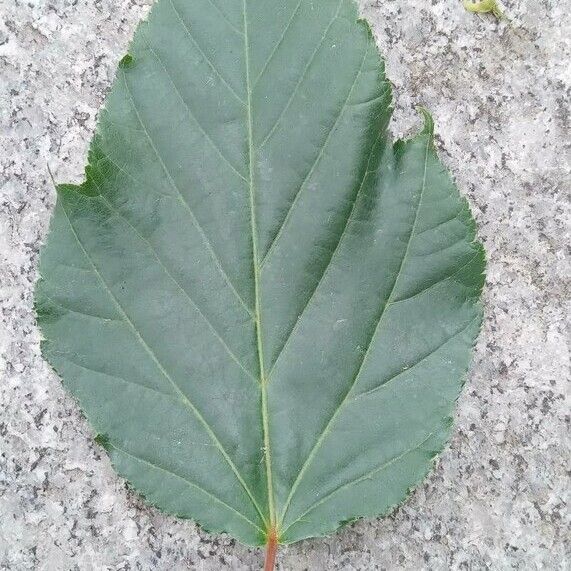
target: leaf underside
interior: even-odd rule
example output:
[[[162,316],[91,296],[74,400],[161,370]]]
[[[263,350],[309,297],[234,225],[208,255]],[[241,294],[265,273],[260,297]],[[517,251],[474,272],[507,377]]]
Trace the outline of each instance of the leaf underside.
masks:
[[[386,131],[392,108],[390,87],[368,25],[359,20],[353,0],[191,0],[159,0],[137,31],[100,116],[83,185],[58,185],[55,211],[41,259],[36,305],[44,355],[79,401],[119,473],[151,503],[168,512],[192,518],[211,531],[225,531],[246,544],[263,544],[273,528],[283,544],[330,533],[348,520],[387,513],[424,477],[449,435],[454,404],[460,390],[481,321],[480,297],[485,261],[469,209],[434,152],[431,116],[423,111],[425,126],[415,138],[393,144]]]

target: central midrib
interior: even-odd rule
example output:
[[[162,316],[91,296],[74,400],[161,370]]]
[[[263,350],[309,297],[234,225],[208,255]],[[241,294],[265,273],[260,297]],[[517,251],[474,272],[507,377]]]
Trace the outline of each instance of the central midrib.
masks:
[[[269,514],[266,532],[268,537],[276,532],[276,520],[272,474],[267,391],[267,380],[264,363],[261,323],[261,310],[259,280],[260,276],[257,227],[256,220],[254,179],[254,151],[251,94],[247,11],[247,0],[243,0],[243,17],[247,104],[249,175],[248,186],[249,190],[253,267],[255,310],[254,317],[261,389],[261,409],[263,433],[263,451],[265,464]]]

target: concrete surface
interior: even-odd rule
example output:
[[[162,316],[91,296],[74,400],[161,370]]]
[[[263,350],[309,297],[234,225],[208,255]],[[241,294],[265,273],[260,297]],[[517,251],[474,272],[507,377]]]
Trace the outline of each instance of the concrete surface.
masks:
[[[383,521],[361,521],[329,539],[304,542],[282,550],[279,569],[412,569],[570,569],[568,472],[570,456],[569,419],[569,350],[566,333],[569,310],[569,147],[568,114],[571,58],[569,4],[563,0],[511,0],[505,8],[514,21],[511,27],[464,11],[459,0],[366,0],[361,2],[387,60],[389,76],[395,84],[398,104],[393,127],[396,134],[407,134],[419,124],[412,107],[420,102],[434,112],[441,155],[470,199],[489,258],[485,322],[469,381],[458,406],[456,434],[434,473],[405,506]],[[97,112],[136,23],[148,8],[148,0],[0,0],[0,373],[0,568],[13,570],[258,569],[262,555],[225,537],[205,535],[190,522],[176,520],[146,506],[117,478],[74,403],[41,357],[31,304],[39,246],[45,234],[55,197],[45,166],[49,163],[58,181],[79,181]]]

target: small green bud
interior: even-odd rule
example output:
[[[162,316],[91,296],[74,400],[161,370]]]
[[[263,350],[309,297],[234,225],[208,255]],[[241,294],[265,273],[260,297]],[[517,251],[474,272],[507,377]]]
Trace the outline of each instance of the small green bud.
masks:
[[[503,19],[504,15],[497,1],[498,0],[463,0],[464,8],[470,12],[475,13],[492,13],[495,17],[499,19]]]

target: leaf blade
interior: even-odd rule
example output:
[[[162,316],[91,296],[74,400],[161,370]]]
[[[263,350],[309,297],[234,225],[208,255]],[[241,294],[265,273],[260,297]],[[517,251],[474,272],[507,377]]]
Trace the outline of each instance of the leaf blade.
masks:
[[[117,470],[159,508],[194,519],[211,530],[228,532],[247,544],[261,544],[276,533],[283,544],[326,533],[355,518],[383,514],[423,477],[449,434],[451,416],[481,320],[479,301],[485,260],[470,212],[433,151],[432,118],[423,110],[425,125],[419,136],[392,145],[386,131],[392,108],[390,88],[370,30],[358,17],[353,0],[288,0],[272,11],[263,0],[245,0],[222,8],[213,0],[185,3],[175,0],[159,0],[137,33],[100,117],[82,186],[61,185],[47,244],[42,253],[36,300],[44,354],[78,400],[103,440]]]

